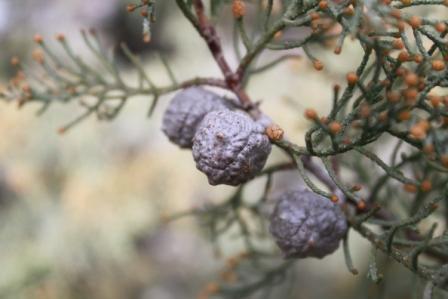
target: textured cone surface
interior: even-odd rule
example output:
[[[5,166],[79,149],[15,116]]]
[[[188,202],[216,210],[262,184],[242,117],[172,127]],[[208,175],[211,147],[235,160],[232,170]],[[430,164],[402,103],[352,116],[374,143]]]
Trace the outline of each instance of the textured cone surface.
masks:
[[[194,135],[198,126],[206,114],[212,111],[217,110],[229,109],[231,107],[230,103],[222,98],[218,95],[212,92],[199,87],[190,87],[179,92],[171,101],[164,115],[162,125],[162,130],[166,135],[170,141],[178,145],[182,148],[191,148]]]
[[[346,233],[347,227],[346,219],[339,207],[329,200],[306,189],[287,191],[278,197],[273,214],[271,216],[270,231],[281,250],[286,258],[297,258],[314,257],[321,258],[334,252],[338,247],[340,241]]]
[[[192,149],[197,168],[201,171],[206,174],[211,185],[224,184],[236,186],[251,179],[263,168],[271,150],[271,145],[267,136],[263,133],[264,129],[261,125],[254,122],[250,117],[245,114],[237,112],[220,110],[222,111],[209,112],[199,127],[195,136]]]

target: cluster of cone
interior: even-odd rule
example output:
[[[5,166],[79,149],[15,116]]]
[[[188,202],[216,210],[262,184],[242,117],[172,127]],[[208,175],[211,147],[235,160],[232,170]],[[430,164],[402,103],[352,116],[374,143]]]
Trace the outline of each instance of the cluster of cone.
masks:
[[[264,166],[271,151],[270,141],[265,132],[267,125],[265,117],[258,121],[253,120],[247,113],[238,109],[232,101],[200,87],[190,87],[179,92],[171,101],[164,115],[162,130],[171,141],[180,147],[191,149],[198,169],[206,175],[211,185],[223,184],[236,186],[251,180]],[[270,220],[270,231],[277,244],[282,251],[285,258],[297,258],[314,257],[321,258],[335,251],[347,230],[347,222],[340,208],[329,200],[306,189],[297,189],[286,191],[276,200],[276,205]]]

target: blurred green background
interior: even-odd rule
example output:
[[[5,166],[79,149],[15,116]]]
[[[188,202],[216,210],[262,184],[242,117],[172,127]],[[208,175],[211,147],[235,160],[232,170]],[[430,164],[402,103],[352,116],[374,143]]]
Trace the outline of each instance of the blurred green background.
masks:
[[[114,122],[101,122],[91,117],[61,137],[56,130],[82,111],[77,104],[55,105],[43,116],[36,117],[37,106],[30,104],[19,110],[14,103],[0,102],[0,243],[0,298],[89,298],[98,299],[133,298],[167,299],[196,298],[205,284],[217,279],[226,258],[241,251],[241,242],[232,238],[220,243],[222,251],[220,255],[202,234],[200,224],[190,217],[170,224],[161,224],[161,217],[207,203],[222,201],[233,189],[229,187],[211,187],[204,176],[196,170],[191,153],[171,145],[160,130],[161,115],[171,95],[163,97],[152,119],[145,117],[150,101],[146,97],[133,98]],[[144,56],[145,68],[157,84],[165,84],[169,81],[157,53],[165,55],[179,80],[200,76],[220,76],[219,72],[203,42],[179,13],[172,1],[158,1],[158,20],[153,29],[153,41],[149,46],[141,43],[141,24],[138,14],[130,15],[125,11],[125,2],[118,0],[0,0],[0,78],[4,85],[13,72],[9,64],[10,56],[28,57],[34,47],[32,37],[36,32],[51,41],[56,33],[64,33],[80,55],[89,55],[79,33],[80,28],[96,28],[107,47],[113,47],[125,40],[132,50]],[[262,108],[286,131],[289,138],[301,145],[308,124],[302,117],[304,107],[312,107],[322,114],[328,111],[331,101],[333,84],[341,81],[346,73],[355,67],[362,53],[356,44],[348,42],[341,56],[335,57],[330,49],[316,48],[317,54],[326,66],[325,72],[316,72],[306,59],[284,63],[250,80],[248,92],[255,99],[262,101]],[[387,281],[380,286],[366,280],[365,270],[371,246],[353,234],[352,243],[355,263],[361,273],[356,278],[346,271],[342,252],[338,251],[325,259],[300,261],[294,274],[268,298],[419,298],[410,286],[419,286],[412,276],[385,259],[380,259]],[[223,36],[225,53],[235,68],[236,60],[231,41],[230,7],[224,6],[218,22],[219,33]],[[293,172],[275,178],[274,190],[299,182],[298,176]],[[121,60],[122,71],[130,81],[136,77],[131,68]],[[278,53],[268,53],[260,58],[260,62],[272,60]],[[275,151],[269,163],[284,158],[280,152]],[[258,194],[256,181],[247,196]],[[263,298],[261,294],[255,294],[252,298]]]

